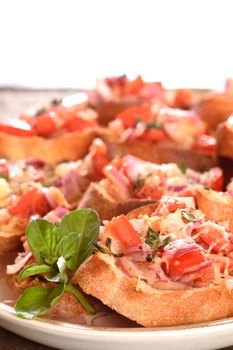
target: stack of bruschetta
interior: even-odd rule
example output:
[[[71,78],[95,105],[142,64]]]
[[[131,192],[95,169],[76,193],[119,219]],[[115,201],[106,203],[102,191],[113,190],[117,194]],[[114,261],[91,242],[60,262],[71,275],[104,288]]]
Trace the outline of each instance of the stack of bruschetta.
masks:
[[[98,80],[95,91],[85,91],[52,102],[33,113],[24,113],[7,123],[0,122],[0,256],[15,252],[17,257],[7,268],[8,279],[18,298],[14,307],[18,316],[28,318],[39,315],[69,321],[77,320],[83,315],[100,310],[103,304],[145,327],[170,326],[210,321],[233,316],[233,179],[233,102],[232,81],[227,82],[225,91],[202,93],[190,90],[167,91],[159,82],[146,84],[139,75],[133,81],[124,76]]]

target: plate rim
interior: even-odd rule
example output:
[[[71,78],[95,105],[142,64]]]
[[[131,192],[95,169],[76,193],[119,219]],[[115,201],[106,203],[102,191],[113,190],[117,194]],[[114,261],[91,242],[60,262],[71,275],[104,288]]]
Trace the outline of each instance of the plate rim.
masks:
[[[38,329],[47,333],[51,333],[59,331],[75,338],[79,335],[80,336],[92,335],[98,337],[98,336],[105,337],[111,336],[118,337],[120,336],[126,338],[133,335],[135,337],[139,338],[152,337],[156,336],[162,338],[166,336],[172,337],[176,335],[193,335],[202,333],[203,335],[209,333],[231,329],[233,330],[233,317],[215,321],[191,325],[184,325],[173,327],[157,327],[153,328],[137,327],[119,328],[121,327],[103,327],[87,326],[66,322],[47,319],[37,318],[33,320],[29,320],[21,318],[15,315],[13,308],[1,302],[0,303],[0,319],[6,320],[12,323],[12,324],[24,326],[28,328]]]

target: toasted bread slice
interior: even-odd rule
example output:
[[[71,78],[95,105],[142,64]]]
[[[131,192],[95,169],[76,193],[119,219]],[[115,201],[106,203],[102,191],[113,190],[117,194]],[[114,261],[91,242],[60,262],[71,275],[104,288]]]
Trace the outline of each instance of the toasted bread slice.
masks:
[[[147,161],[153,162],[158,164],[169,163],[175,163],[179,165],[184,161],[189,168],[199,171],[205,171],[217,165],[217,156],[213,153],[203,153],[192,150],[179,148],[175,143],[167,142],[160,142],[156,144],[153,144],[138,140],[127,142],[120,143],[113,139],[108,131],[102,128],[98,131],[100,135],[107,145],[109,150],[109,155],[111,159],[117,156],[123,156],[129,154],[133,155]]]
[[[152,202],[151,200],[130,199],[130,200],[123,202],[119,202],[109,195],[105,189],[97,183],[91,183],[87,189],[79,204],[78,209],[83,208],[91,208],[97,211],[99,215],[101,220],[109,220],[118,215],[122,214],[126,214],[132,210],[139,207],[143,206]]]
[[[217,138],[217,154],[222,157],[226,157],[232,159],[233,161],[233,117],[230,117],[227,122],[220,124],[217,130],[216,136]]]
[[[47,139],[38,136],[26,137],[20,137],[0,132],[0,153],[1,157],[5,157],[12,160],[16,160],[35,157],[45,161],[50,164],[55,164],[63,160],[76,160],[82,158],[88,151],[88,149],[95,135],[94,129],[87,129],[81,132],[70,132],[54,138]]]
[[[219,124],[226,120],[233,112],[233,101],[232,94],[224,93],[209,93],[202,99],[197,108],[200,116],[207,124],[210,128],[215,130],[218,125]]]
[[[226,193],[213,191],[214,190],[208,190],[199,188],[197,191],[197,203],[198,207],[205,215],[208,220],[214,221],[218,223],[225,223],[228,227],[229,230],[233,232],[233,198]]]
[[[123,315],[146,327],[173,326],[210,321],[223,318],[228,317],[233,315],[233,295],[232,286],[222,285],[211,287],[174,291],[154,289],[141,280],[131,277],[123,273],[121,269],[115,264],[115,260],[113,256],[97,253],[78,270],[73,279],[73,283],[78,283],[85,293],[90,294],[101,300],[102,302]]]

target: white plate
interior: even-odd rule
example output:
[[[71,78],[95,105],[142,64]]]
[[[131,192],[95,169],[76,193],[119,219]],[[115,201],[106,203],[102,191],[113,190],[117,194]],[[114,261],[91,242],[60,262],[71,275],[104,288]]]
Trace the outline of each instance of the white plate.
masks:
[[[30,321],[18,318],[14,313],[13,308],[7,305],[4,301],[14,298],[9,287],[4,273],[6,260],[0,259],[0,325],[1,326],[19,335],[42,344],[65,350],[120,350],[138,350],[151,349],[162,350],[187,349],[192,350],[217,349],[229,346],[233,344],[233,318],[210,323],[186,327],[161,328],[149,329],[134,327],[135,324],[112,312],[103,314],[91,321],[94,326],[85,326],[63,322],[43,320],[43,319]],[[118,324],[122,327],[128,328],[120,328]]]

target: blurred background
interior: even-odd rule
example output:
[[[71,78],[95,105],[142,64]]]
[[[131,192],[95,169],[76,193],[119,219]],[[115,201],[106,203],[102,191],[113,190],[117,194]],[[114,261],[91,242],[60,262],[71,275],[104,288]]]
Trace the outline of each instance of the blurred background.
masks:
[[[212,1],[204,0],[200,1],[196,0],[96,0],[17,0],[0,0],[0,87],[66,88],[91,87],[96,83],[94,78],[127,73],[130,77],[141,73],[145,80],[162,80],[166,87],[221,87],[226,77],[233,76],[232,15],[233,2],[229,0]]]

